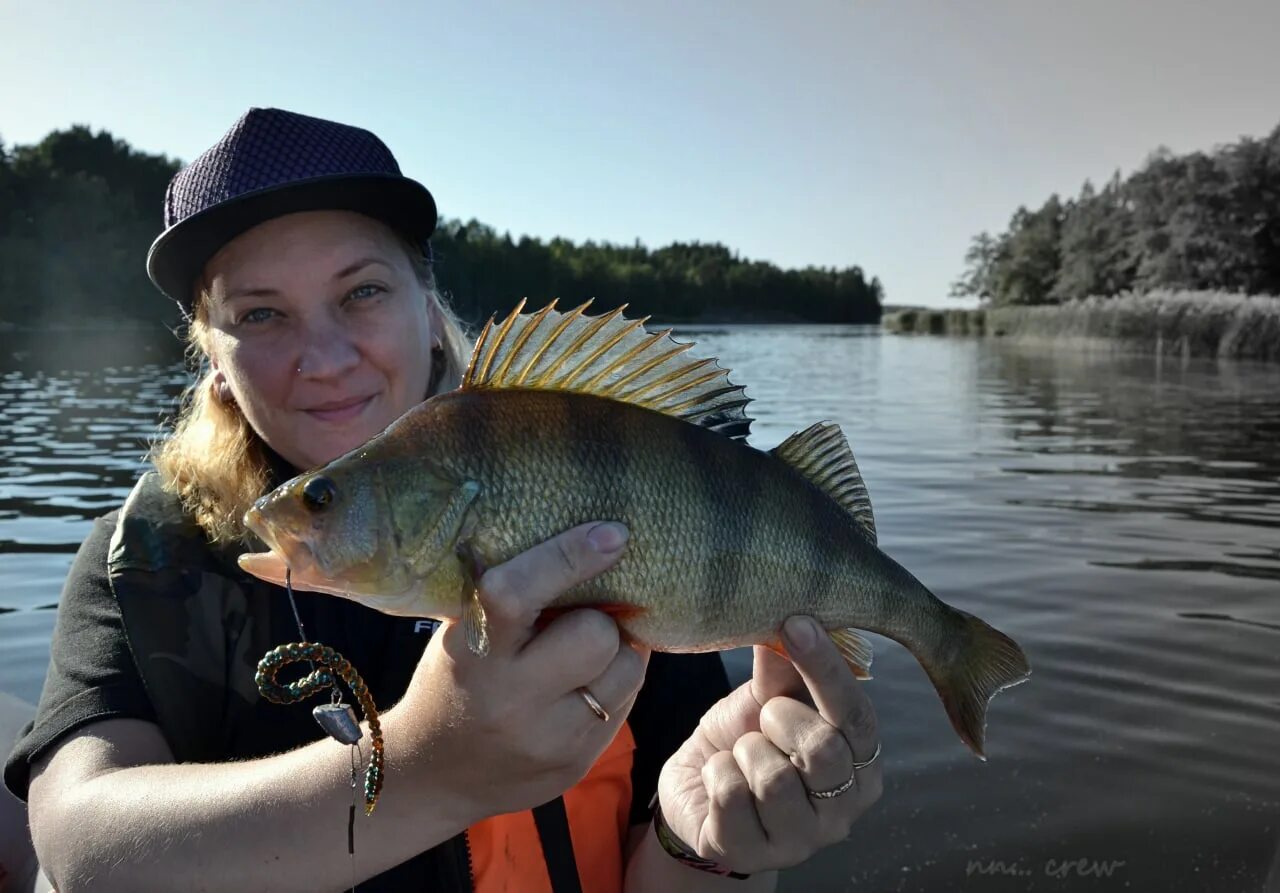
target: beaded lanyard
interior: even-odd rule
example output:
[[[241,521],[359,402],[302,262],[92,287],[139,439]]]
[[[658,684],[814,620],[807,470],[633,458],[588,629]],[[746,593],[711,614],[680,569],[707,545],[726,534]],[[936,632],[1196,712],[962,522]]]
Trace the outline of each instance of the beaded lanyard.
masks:
[[[307,642],[291,585],[291,570],[286,568],[285,587],[302,642],[285,644],[272,649],[259,661],[255,681],[261,694],[272,703],[293,704],[329,688],[331,692],[331,702],[313,708],[313,716],[328,735],[341,743],[351,745],[351,783],[353,798],[348,817],[348,849],[352,864],[352,889],[355,889],[354,828],[359,767],[363,760],[360,744],[363,734],[352,706],[343,702],[336,680],[344,682],[359,704],[369,724],[371,747],[369,764],[365,771],[364,790],[365,816],[372,814],[383,786],[384,743],[377,709],[364,681],[347,660],[330,647]],[[306,660],[311,669],[307,675],[286,685],[277,683],[276,675],[283,666]]]

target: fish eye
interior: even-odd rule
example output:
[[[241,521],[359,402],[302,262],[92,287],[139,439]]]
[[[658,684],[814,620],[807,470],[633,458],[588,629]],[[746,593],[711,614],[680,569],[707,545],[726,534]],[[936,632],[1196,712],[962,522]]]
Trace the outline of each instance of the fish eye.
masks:
[[[336,486],[328,477],[317,476],[310,479],[304,486],[302,490],[302,499],[307,508],[313,511],[322,511],[332,502],[336,495]]]

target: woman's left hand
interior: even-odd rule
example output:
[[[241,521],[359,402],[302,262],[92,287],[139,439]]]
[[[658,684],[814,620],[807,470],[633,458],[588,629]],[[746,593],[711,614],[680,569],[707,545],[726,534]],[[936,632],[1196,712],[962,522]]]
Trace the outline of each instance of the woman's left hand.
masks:
[[[753,678],[712,707],[703,717],[698,729],[664,765],[659,781],[660,806],[671,830],[702,857],[738,872],[751,873],[794,866],[823,848],[849,837],[852,824],[881,796],[882,782],[879,760],[855,772],[853,763],[870,761],[878,746],[877,724],[871,702],[824,630],[808,617],[795,616],[784,624],[784,641],[794,664],[763,647],[755,647]],[[813,798],[811,792],[836,790],[852,778],[854,783],[843,793],[827,799]]]

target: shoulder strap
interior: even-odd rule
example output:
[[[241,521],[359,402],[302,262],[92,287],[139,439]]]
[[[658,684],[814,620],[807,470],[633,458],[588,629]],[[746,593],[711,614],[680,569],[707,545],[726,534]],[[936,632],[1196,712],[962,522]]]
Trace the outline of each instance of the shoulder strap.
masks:
[[[202,531],[184,511],[176,495],[165,491],[156,472],[145,473],[122,507],[108,554],[108,576],[122,614],[126,636],[159,723],[178,761],[212,760],[225,751],[225,740],[237,711],[248,709],[260,698],[253,678],[258,656],[269,650],[269,599],[250,591],[254,584],[230,569],[208,545]]]
[[[583,893],[575,859],[567,814],[563,797],[558,797],[553,800],[534,808],[532,812],[539,837],[553,893]]]

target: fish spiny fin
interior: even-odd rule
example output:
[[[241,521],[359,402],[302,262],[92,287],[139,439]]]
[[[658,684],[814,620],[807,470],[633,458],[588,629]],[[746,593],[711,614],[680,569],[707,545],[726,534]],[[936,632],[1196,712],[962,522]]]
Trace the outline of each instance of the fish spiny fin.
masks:
[[[730,437],[746,438],[751,420],[744,410],[749,401],[741,387],[733,384],[714,358],[692,359],[683,356],[692,344],[672,340],[670,329],[652,334],[643,328],[647,319],[628,319],[623,316],[624,305],[595,318],[584,314],[591,301],[565,313],[555,309],[555,301],[535,313],[523,313],[524,300],[501,322],[489,319],[476,343],[462,385],[463,389],[524,389],[558,390],[599,396],[651,409],[716,431]]]
[[[857,679],[864,680],[871,680],[870,668],[873,657],[872,643],[853,628],[830,630],[829,635]]]
[[[853,516],[872,544],[877,544],[877,536],[870,498],[849,445],[839,426],[829,422],[819,422],[789,437],[770,452],[790,465],[834,499]]]

